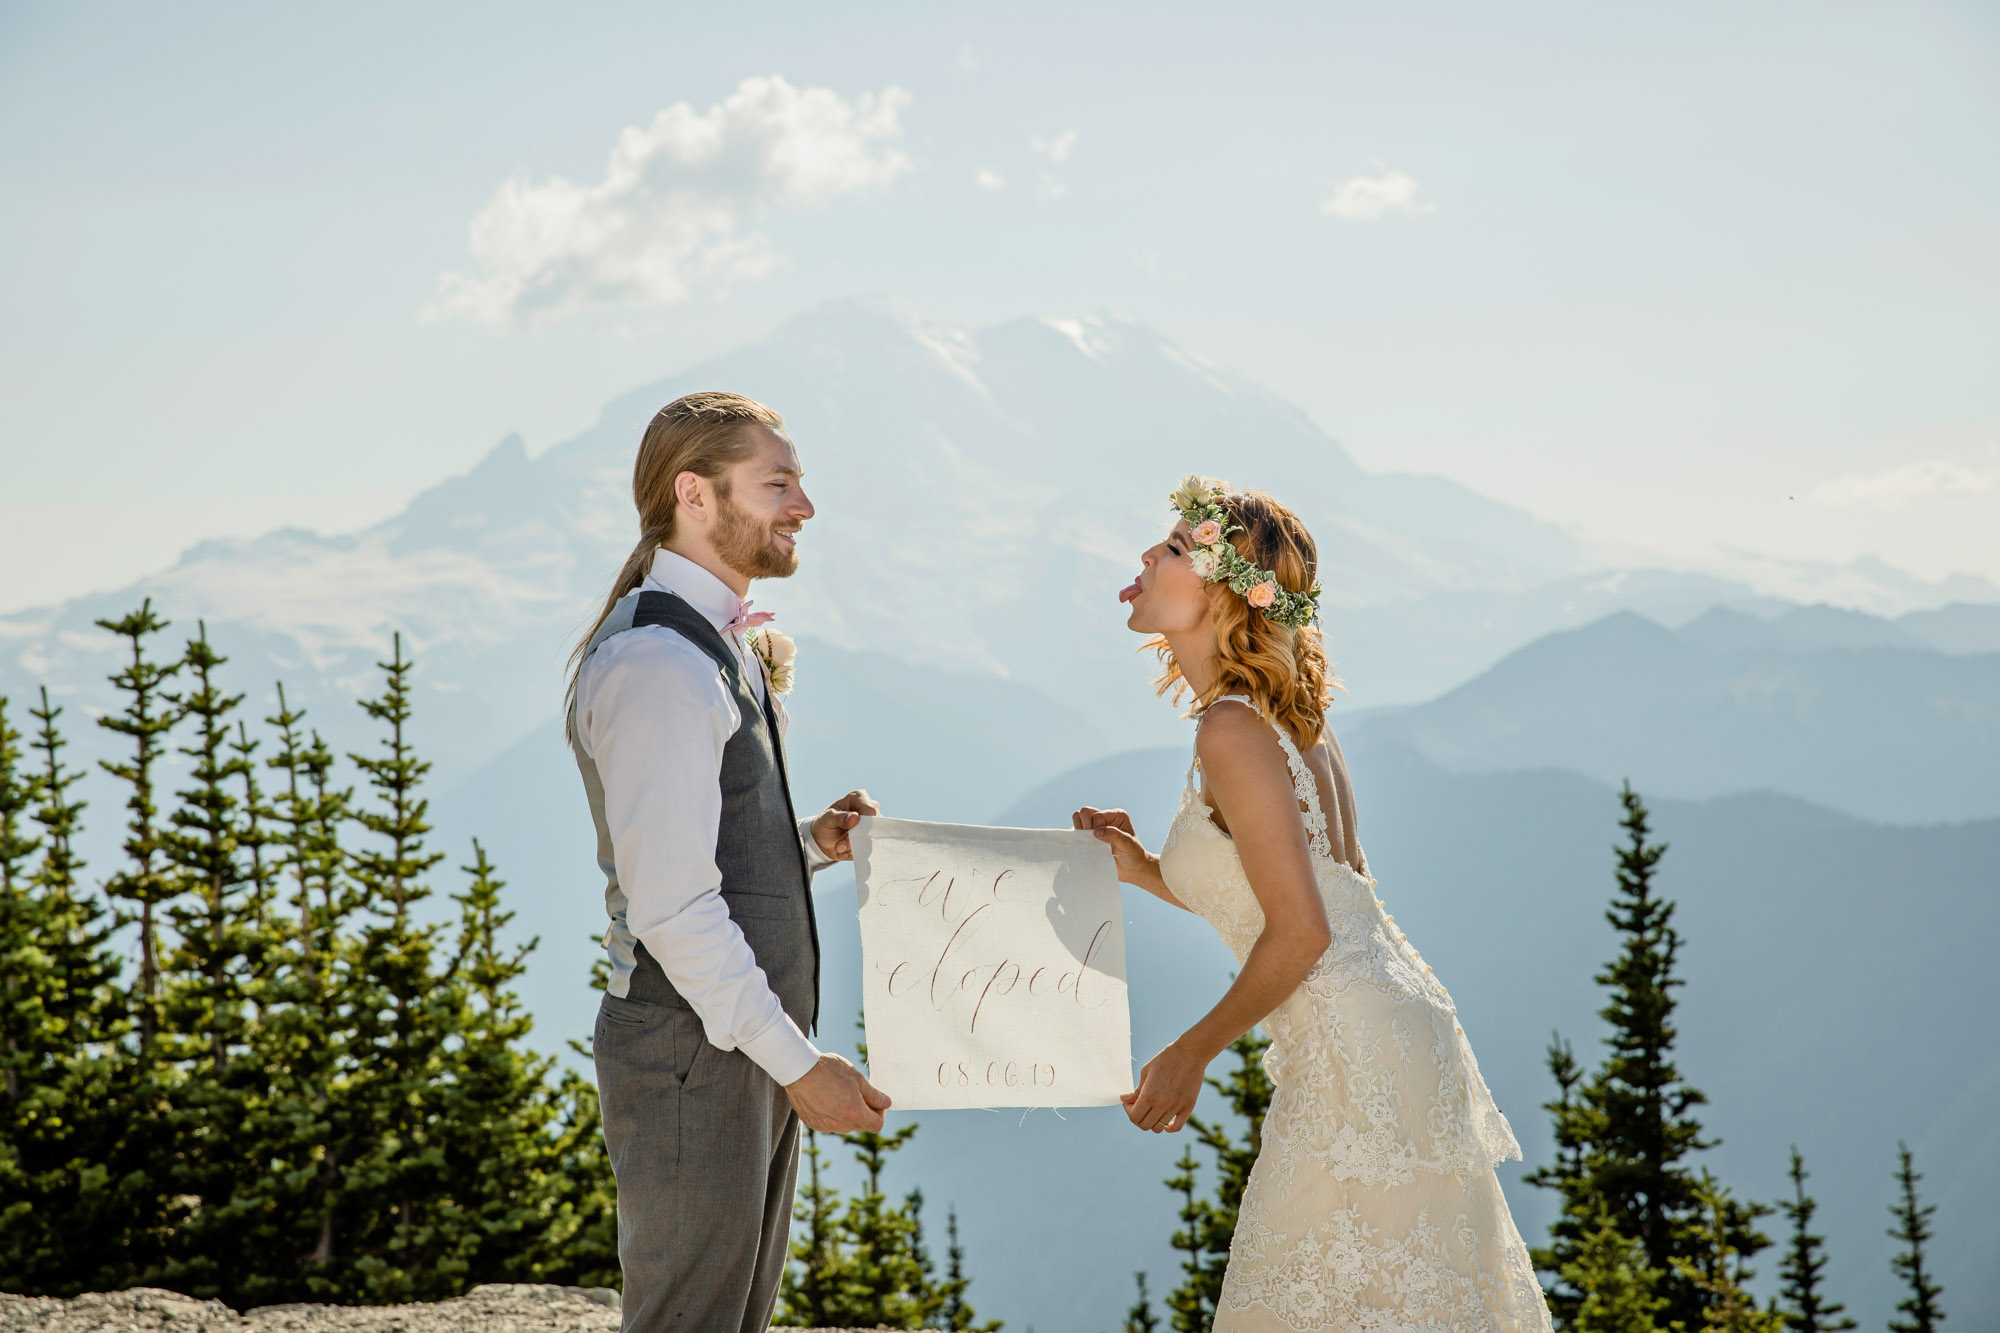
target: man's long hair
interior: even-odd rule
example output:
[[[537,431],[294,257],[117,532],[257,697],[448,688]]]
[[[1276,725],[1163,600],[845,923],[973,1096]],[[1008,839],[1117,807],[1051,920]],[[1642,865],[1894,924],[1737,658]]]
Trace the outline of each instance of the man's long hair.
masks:
[[[600,611],[571,654],[564,704],[566,739],[572,735],[571,716],[580,669],[591,640],[624,596],[640,585],[649,569],[654,552],[672,537],[678,510],[675,483],[679,475],[689,471],[716,484],[718,495],[727,500],[726,470],[752,453],[745,427],[762,426],[783,435],[785,426],[778,411],[739,394],[712,391],[687,394],[662,407],[651,420],[640,443],[633,474],[633,497],[639,520],[639,537],[614,580]]]

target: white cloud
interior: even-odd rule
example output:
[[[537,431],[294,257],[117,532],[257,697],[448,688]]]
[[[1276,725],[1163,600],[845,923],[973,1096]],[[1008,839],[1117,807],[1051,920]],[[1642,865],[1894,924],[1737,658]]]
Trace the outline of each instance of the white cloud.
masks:
[[[1050,137],[1031,136],[1029,143],[1032,151],[1053,163],[1060,163],[1067,160],[1075,148],[1078,138],[1078,131],[1071,129]]]
[[[1068,194],[1068,186],[1047,171],[1043,171],[1038,174],[1037,188],[1039,196],[1046,200],[1059,200]]]
[[[747,78],[725,99],[701,113],[684,101],[660,111],[649,127],[626,127],[612,150],[602,182],[582,186],[558,176],[539,183],[509,180],[471,222],[470,251],[480,274],[443,273],[425,318],[466,317],[498,327],[551,323],[584,310],[675,303],[697,289],[762,278],[780,266],[785,258],[754,224],[773,212],[816,207],[844,194],[886,186],[913,164],[892,142],[901,136],[898,117],[910,94],[894,86],[849,100],[824,87],[795,88],[781,76]]]
[[[975,174],[975,182],[980,188],[988,190],[999,190],[1005,188],[1007,183],[1005,177],[998,172],[989,168],[980,167]]]
[[[1807,498],[1828,505],[1851,507],[1895,508],[1919,502],[2000,492],[2000,466],[1981,469],[1943,458],[1910,463],[1876,473],[1846,475],[1820,485]]]
[[[1380,175],[1373,177],[1358,176],[1338,184],[1330,197],[1319,204],[1321,215],[1349,221],[1370,221],[1394,210],[1414,216],[1433,212],[1436,205],[1418,199],[1419,183],[1407,174],[1384,167]]]

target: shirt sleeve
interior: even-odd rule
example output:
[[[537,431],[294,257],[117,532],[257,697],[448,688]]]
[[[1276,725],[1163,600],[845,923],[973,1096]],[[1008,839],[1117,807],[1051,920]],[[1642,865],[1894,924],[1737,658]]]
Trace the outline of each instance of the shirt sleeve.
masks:
[[[613,637],[587,660],[578,682],[577,715],[583,747],[598,769],[619,884],[627,900],[627,925],[700,1018],[709,1041],[721,1050],[740,1049],[782,1085],[810,1071],[821,1054],[782,1007],[720,894],[721,876],[714,857],[721,814],[719,775],[724,747],[741,719],[713,661],[678,634],[662,627],[641,627]]]
[[[816,816],[801,819],[799,826],[799,833],[806,855],[808,873],[813,874],[835,863],[833,858],[826,855],[816,842],[812,829]]]

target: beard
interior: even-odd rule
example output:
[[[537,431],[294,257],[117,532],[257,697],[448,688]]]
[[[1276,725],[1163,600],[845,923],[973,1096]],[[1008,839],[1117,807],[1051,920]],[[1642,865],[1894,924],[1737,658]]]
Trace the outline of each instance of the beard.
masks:
[[[718,527],[712,539],[717,556],[732,569],[747,578],[784,578],[794,573],[798,565],[797,549],[781,546],[775,538],[776,525],[760,521],[738,506],[725,494],[718,494]]]

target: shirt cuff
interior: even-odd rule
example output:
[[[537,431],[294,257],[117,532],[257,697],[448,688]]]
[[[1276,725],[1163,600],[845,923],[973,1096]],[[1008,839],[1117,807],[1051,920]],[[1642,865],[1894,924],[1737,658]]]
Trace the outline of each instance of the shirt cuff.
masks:
[[[799,834],[805,851],[808,874],[813,874],[835,863],[833,858],[826,855],[819,846],[812,832],[812,826],[817,816],[800,820],[798,827]]]
[[[790,1016],[781,1012],[777,1019],[752,1038],[738,1043],[738,1048],[764,1070],[778,1085],[788,1085],[805,1076],[816,1065],[821,1053]]]

